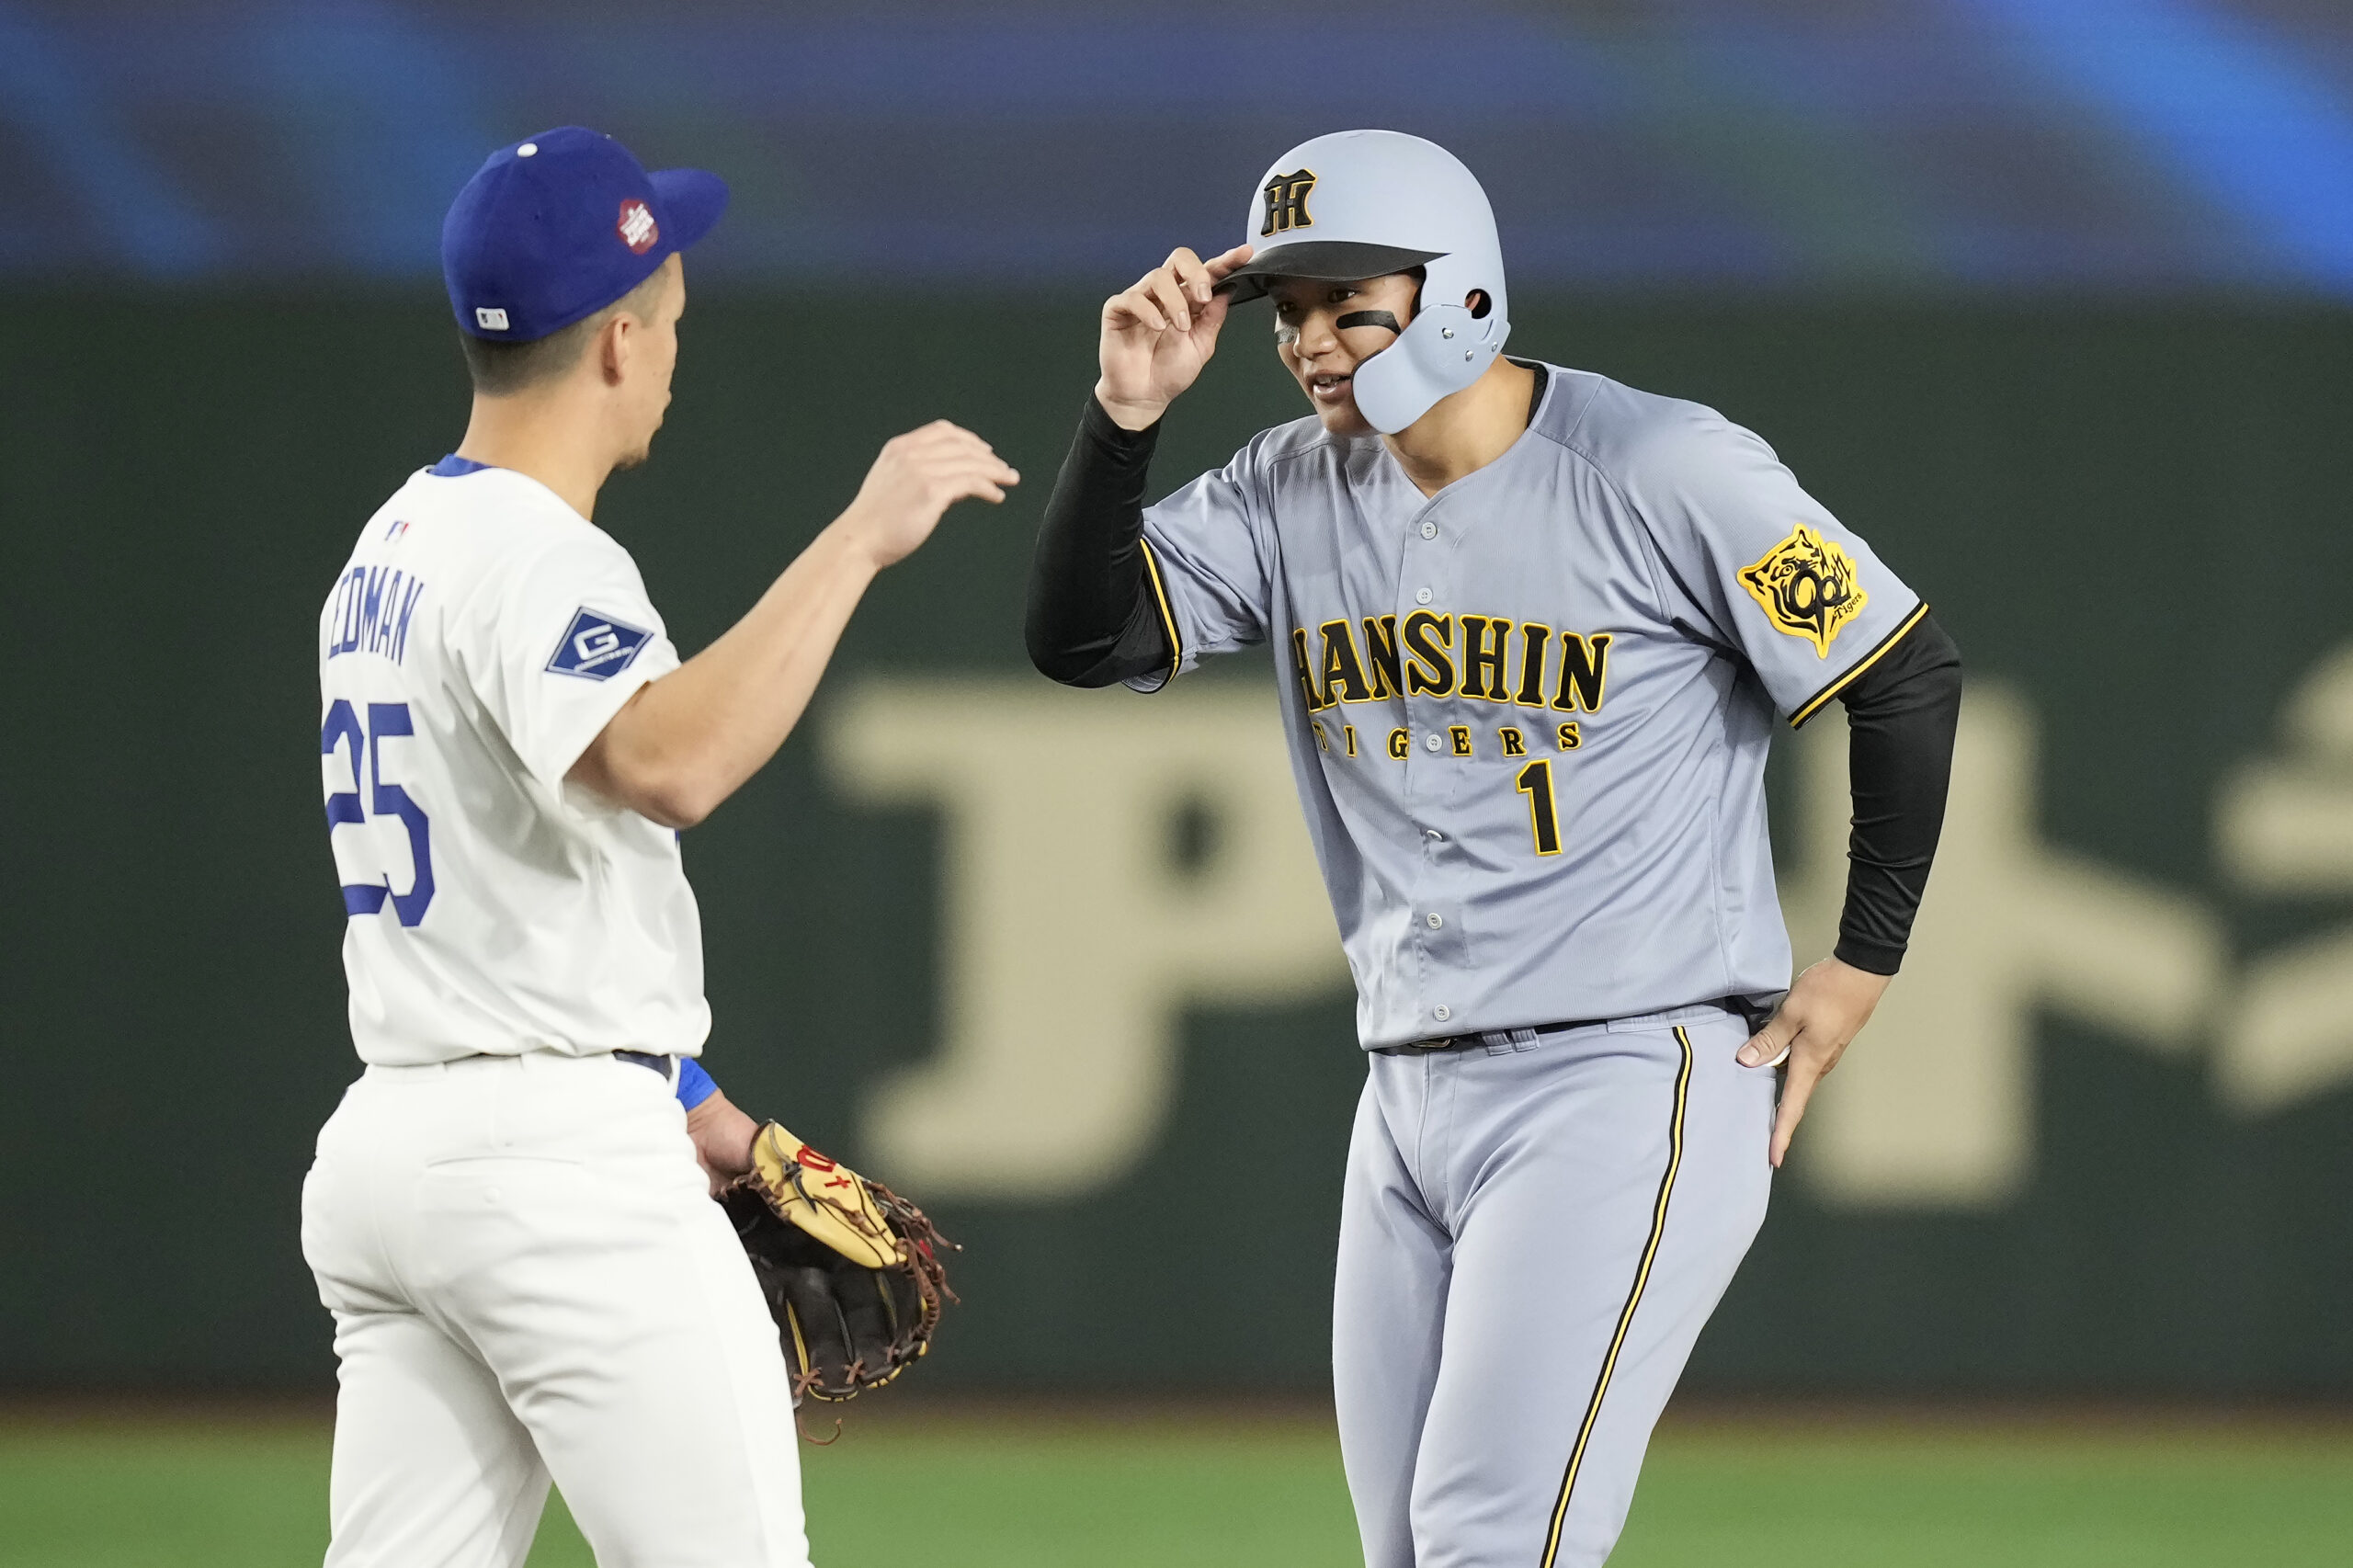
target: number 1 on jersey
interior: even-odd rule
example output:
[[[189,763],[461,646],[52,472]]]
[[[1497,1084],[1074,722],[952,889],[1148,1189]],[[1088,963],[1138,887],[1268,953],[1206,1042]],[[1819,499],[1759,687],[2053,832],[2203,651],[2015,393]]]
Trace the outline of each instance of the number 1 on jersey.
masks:
[[[1559,854],[1562,846],[1559,829],[1551,760],[1541,759],[1529,763],[1517,777],[1517,791],[1528,795],[1536,852],[1540,857]]]

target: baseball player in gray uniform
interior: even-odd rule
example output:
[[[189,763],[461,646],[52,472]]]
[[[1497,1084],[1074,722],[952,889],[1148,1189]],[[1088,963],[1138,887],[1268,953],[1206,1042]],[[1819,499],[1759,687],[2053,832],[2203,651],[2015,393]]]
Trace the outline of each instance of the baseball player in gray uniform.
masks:
[[[1476,179],[1442,148],[1388,131],[1316,138],[1277,159],[1250,199],[1248,244],[1205,261],[1183,249],[1103,309],[1099,380],[1046,514],[1031,585],[1028,642],[1040,671],[1067,684],[1157,690],[1209,655],[1271,641],[1297,787],[1356,982],[1369,1074],[1351,1140],[1336,1282],[1334,1370],[1340,1436],[1369,1568],[1551,1567],[1604,1562],[1623,1526],[1647,1439],[1700,1330],[1762,1223],[1770,1183],[1814,1085],[1865,1023],[1902,957],[1939,830],[1960,695],[1959,656],[1917,595],[1801,486],[1763,441],[1711,411],[1570,369],[1504,357],[1509,306],[1493,215]],[[1802,723],[1836,699],[1848,710],[1856,810],[1848,894],[1836,950],[1792,980],[1769,858],[1763,774],[1776,721]],[[1314,410],[1146,508],[1145,472],[1162,414],[1193,381],[1236,301],[1272,295],[1277,352]]]

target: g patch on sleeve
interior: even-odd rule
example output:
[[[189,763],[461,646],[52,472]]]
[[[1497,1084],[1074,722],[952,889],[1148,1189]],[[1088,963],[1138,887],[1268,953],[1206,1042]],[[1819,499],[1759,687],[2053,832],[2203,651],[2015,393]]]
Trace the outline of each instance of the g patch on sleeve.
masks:
[[[1838,545],[1801,524],[1785,539],[1738,574],[1742,585],[1779,631],[1813,642],[1819,658],[1826,658],[1828,649],[1842,630],[1860,614],[1869,600],[1854,562]]]
[[[546,667],[546,671],[601,682],[627,668],[654,634],[584,607],[576,611],[563,637]]]

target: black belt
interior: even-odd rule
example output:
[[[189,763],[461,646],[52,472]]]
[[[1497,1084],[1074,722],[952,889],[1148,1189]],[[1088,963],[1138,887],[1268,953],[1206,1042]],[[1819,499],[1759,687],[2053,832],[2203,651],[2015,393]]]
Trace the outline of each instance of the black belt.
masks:
[[[1454,1051],[1487,1045],[1525,1046],[1548,1036],[1607,1025],[1616,1020],[1601,1018],[1557,1022],[1431,1038],[1378,1049],[1388,1053],[1401,1054]],[[1745,997],[1733,996],[1697,1005],[1716,1007],[1743,1017],[1752,1033],[1762,1028],[1773,1010],[1769,1005],[1762,1006]]]
[[[1557,1022],[1504,1029],[1484,1030],[1422,1040],[1381,1049],[1396,1053],[1414,1053],[1454,1051],[1495,1044],[1529,1044],[1548,1036],[1605,1025],[1608,1019],[1588,1019]]]
[[[642,1066],[657,1073],[667,1082],[671,1076],[671,1058],[667,1055],[624,1050],[619,1050],[611,1053],[616,1060]]]

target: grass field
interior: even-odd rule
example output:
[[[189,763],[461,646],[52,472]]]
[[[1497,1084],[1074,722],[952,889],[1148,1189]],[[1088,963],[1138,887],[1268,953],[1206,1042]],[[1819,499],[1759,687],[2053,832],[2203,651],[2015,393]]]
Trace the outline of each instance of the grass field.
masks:
[[[1669,1417],[1612,1568],[2185,1568],[2245,1563],[2283,1568],[2353,1562],[2353,1422],[2082,1415],[1934,1417],[1828,1412],[1779,1419],[1752,1411]],[[833,1448],[804,1449],[806,1492],[818,1564],[927,1563],[945,1568],[1145,1568],[1193,1563],[1228,1568],[1346,1568],[1358,1560],[1327,1416],[1052,1410],[957,1405],[872,1412]],[[322,1546],[327,1429],[315,1415],[96,1413],[0,1409],[0,1563],[9,1568],[256,1568],[317,1562]],[[551,1506],[531,1562],[535,1568],[583,1568],[592,1561],[560,1505]]]

